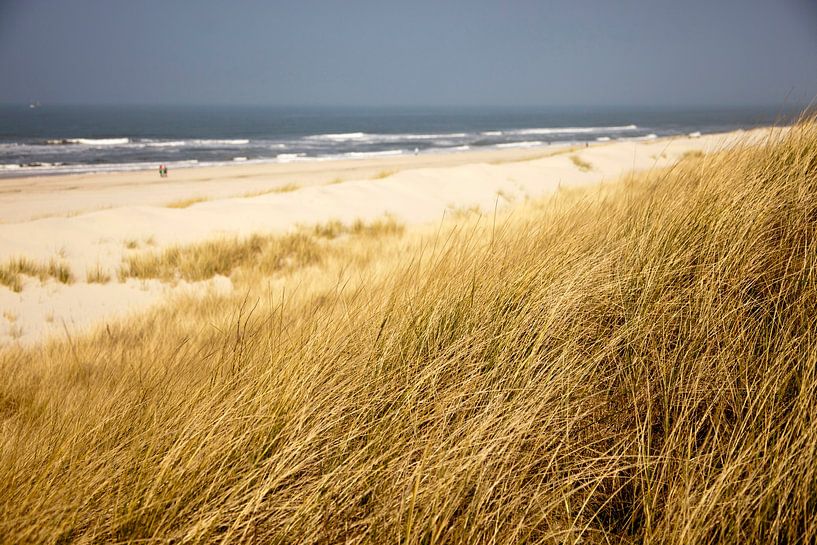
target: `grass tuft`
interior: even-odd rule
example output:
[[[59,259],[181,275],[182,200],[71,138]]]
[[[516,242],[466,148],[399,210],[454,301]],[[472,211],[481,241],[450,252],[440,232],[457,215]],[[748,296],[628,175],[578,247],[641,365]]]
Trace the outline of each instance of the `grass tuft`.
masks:
[[[199,196],[201,197],[193,197],[176,200],[171,202],[166,205],[167,208],[173,208],[180,209],[187,208],[195,204],[211,200],[210,197]]]
[[[397,171],[393,170],[381,170],[372,177],[373,180],[385,179],[393,175]]]
[[[24,257],[19,257],[8,260],[4,265],[0,266],[0,284],[5,285],[15,292],[19,292],[23,290],[22,276],[27,276],[37,278],[42,282],[50,277],[62,283],[67,284],[73,282],[73,276],[68,265],[56,259],[50,260],[48,264],[44,265],[28,258]]]
[[[94,283],[105,284],[111,280],[111,276],[97,263],[95,267],[88,269],[86,273],[86,282],[90,284],[90,283]]]
[[[571,155],[570,158],[571,162],[582,172],[588,172],[592,170],[592,164],[586,161],[577,155]]]
[[[686,160],[699,159],[704,157],[704,152],[699,150],[688,150],[683,153],[680,160]]]

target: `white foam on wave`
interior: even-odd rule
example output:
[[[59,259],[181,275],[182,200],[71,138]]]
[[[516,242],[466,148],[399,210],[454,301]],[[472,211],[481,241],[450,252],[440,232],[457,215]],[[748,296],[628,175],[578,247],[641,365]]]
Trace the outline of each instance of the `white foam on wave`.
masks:
[[[520,142],[513,142],[498,144],[495,146],[498,148],[519,148],[536,147],[544,145],[545,143],[541,141],[524,141]]]
[[[631,124],[632,125],[620,126],[592,127],[560,127],[538,128],[519,129],[504,131],[504,134],[523,135],[569,134],[579,134],[605,132],[620,132],[638,130],[637,125]]]
[[[130,142],[130,138],[67,138],[65,139],[61,139],[47,140],[46,143],[50,145],[67,145],[71,144],[78,145],[103,146],[111,146],[124,145]]]
[[[165,141],[161,142],[152,142],[146,143],[146,146],[151,147],[180,147],[186,145],[186,141]]]
[[[363,158],[385,156],[390,156],[401,155],[405,152],[402,150],[383,150],[385,151],[362,152],[351,152],[343,154],[344,157],[355,158]]]
[[[306,140],[317,141],[343,142],[352,141],[381,142],[394,142],[422,140],[434,140],[450,138],[465,138],[469,136],[468,133],[463,132],[447,133],[396,133],[392,134],[384,133],[375,133],[355,132],[353,133],[324,134],[305,137]]]
[[[249,143],[249,139],[197,139],[188,141],[193,145],[198,146],[220,146],[225,145],[229,146],[238,145],[245,145]]]
[[[458,133],[427,134],[400,134],[388,135],[384,134],[380,135],[372,135],[380,138],[391,139],[396,141],[403,140],[429,140],[449,138],[463,138],[468,136],[468,133]]]
[[[486,136],[501,136],[505,133],[504,132],[500,130],[495,130],[497,131],[484,131],[480,133],[481,135]]]
[[[602,136],[604,137],[600,137],[596,138],[596,141],[601,142],[607,142],[611,140],[611,138],[606,136]]]
[[[276,161],[281,163],[285,163],[299,160],[305,157],[305,153],[284,153],[276,155]]]
[[[244,156],[241,156],[237,157],[233,157],[233,161],[236,162],[243,162],[248,160],[248,158]]]
[[[313,135],[306,138],[312,140],[346,141],[351,140],[358,140],[366,138],[366,133],[360,132],[355,132],[351,133],[343,133],[327,134]]]

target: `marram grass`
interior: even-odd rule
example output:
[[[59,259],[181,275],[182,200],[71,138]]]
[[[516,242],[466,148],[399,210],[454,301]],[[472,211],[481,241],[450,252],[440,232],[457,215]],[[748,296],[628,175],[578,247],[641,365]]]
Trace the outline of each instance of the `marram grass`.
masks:
[[[375,237],[340,239],[349,250],[290,276],[258,277],[241,295],[176,300],[142,318],[110,325],[87,337],[27,350],[8,349],[0,361],[0,533],[8,542],[93,543],[814,543],[817,535],[817,125],[807,121],[765,143],[684,161],[675,168],[587,194],[571,193],[500,216],[386,242]]]

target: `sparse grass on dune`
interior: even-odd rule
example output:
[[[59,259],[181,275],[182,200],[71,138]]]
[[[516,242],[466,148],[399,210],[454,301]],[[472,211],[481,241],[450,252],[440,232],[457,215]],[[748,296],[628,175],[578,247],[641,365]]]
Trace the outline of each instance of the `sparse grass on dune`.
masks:
[[[571,155],[570,157],[571,161],[580,171],[584,172],[588,172],[592,170],[592,164],[583,159],[577,155]]]
[[[191,197],[177,200],[171,202],[166,205],[167,208],[175,208],[180,209],[187,208],[195,204],[211,200],[211,197],[200,196],[195,197]]]
[[[283,193],[292,192],[297,190],[301,188],[300,184],[292,183],[289,183],[272,188],[268,189],[257,190],[244,193],[241,197],[248,198],[274,193]]]
[[[490,543],[813,543],[817,538],[817,239],[817,126],[806,122],[779,140],[734,150],[592,193],[562,192],[550,202],[526,205],[503,219],[440,227],[438,235],[401,239],[373,261],[348,261],[340,250],[318,267],[252,285],[241,295],[179,300],[144,317],[103,328],[88,337],[28,350],[13,349],[0,356],[0,483],[0,534],[21,542]],[[331,244],[366,254],[379,240],[351,236]]]
[[[393,175],[397,171],[391,170],[382,170],[378,172],[371,178],[377,180],[378,180],[387,178]]]
[[[68,265],[55,259],[50,260],[47,264],[39,263],[31,259],[23,257],[8,260],[5,264],[0,265],[0,284],[7,286],[13,291],[18,292],[23,290],[22,277],[26,276],[38,278],[42,282],[50,277],[61,283],[68,284],[73,282],[74,278]]]
[[[88,269],[86,273],[86,282],[90,284],[90,283],[94,283],[105,284],[111,280],[111,276],[103,269],[98,262],[95,267]]]
[[[158,253],[136,254],[126,256],[124,266],[120,271],[120,278],[132,277],[146,279],[153,278],[172,280],[179,278],[191,281],[205,280],[218,275],[228,275],[233,269],[244,266],[259,267],[268,272],[280,269],[288,263],[303,265],[312,263],[320,258],[316,242],[310,237],[301,233],[282,236],[272,236],[254,235],[247,238],[226,238],[185,246],[172,247]]]
[[[294,183],[288,183],[273,188],[256,190],[245,192],[239,196],[243,198],[249,198],[274,193],[285,193],[298,190],[301,186]],[[196,196],[173,201],[164,206],[168,208],[176,208],[180,209],[187,208],[198,203],[211,201],[214,197],[200,196]]]
[[[330,250],[320,239],[330,240],[345,234],[365,236],[401,235],[404,227],[392,218],[388,217],[368,223],[358,220],[349,227],[336,220],[316,225],[311,228],[302,227],[296,232],[283,235],[254,235],[244,238],[233,237],[214,240],[189,245],[172,247],[160,252],[127,255],[119,275],[121,279],[132,277],[144,279],[156,278],[166,280],[184,279],[190,281],[206,280],[217,275],[229,275],[235,269],[248,268],[264,274],[272,274],[285,269],[295,269],[319,263]]]
[[[680,160],[684,160],[699,159],[705,156],[703,151],[699,150],[690,150],[683,153]]]

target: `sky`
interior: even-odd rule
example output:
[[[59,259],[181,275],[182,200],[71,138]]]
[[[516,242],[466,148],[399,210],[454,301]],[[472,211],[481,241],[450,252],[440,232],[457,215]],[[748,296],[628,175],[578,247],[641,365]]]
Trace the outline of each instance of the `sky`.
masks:
[[[127,104],[427,106],[435,105],[582,106],[630,106],[775,105],[808,103],[817,96],[817,0],[416,0],[302,0],[286,2],[253,0],[0,0],[0,103]]]

